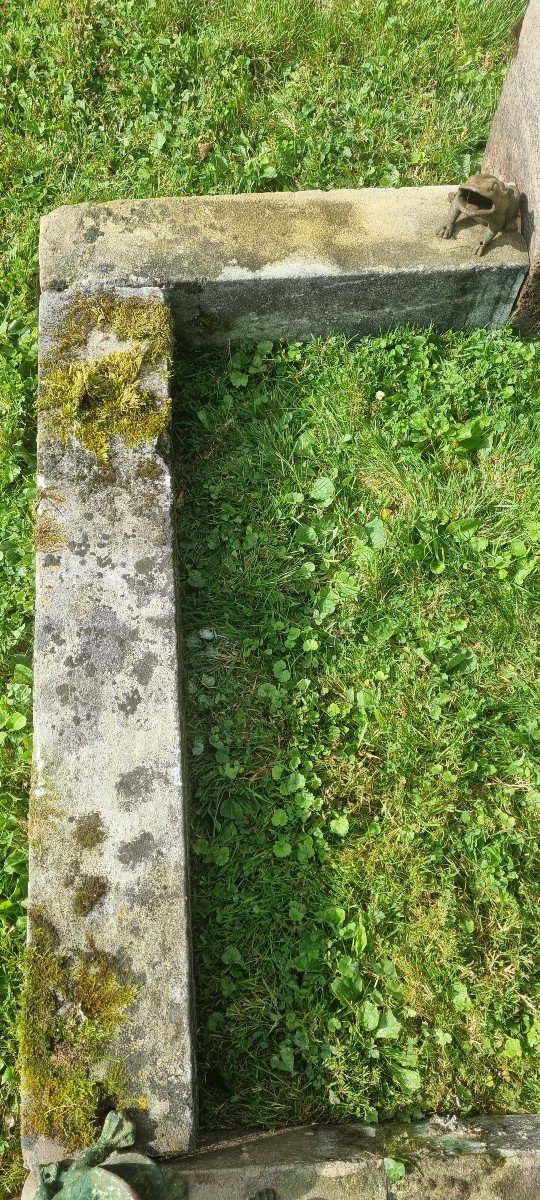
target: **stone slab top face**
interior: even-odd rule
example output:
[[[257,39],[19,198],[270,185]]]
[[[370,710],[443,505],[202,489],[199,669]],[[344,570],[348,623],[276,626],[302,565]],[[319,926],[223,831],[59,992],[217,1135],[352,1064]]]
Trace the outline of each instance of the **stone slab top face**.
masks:
[[[34,774],[30,802],[29,954],[21,1056],[23,1068],[22,1123],[26,1164],[45,1163],[85,1144],[100,1102],[119,1095],[136,1122],[140,1144],[154,1153],[177,1153],[189,1148],[194,1124],[194,1067],[191,1022],[191,959],[175,582],[176,559],[171,474],[159,446],[169,424],[168,363],[171,318],[160,291],[140,289],[82,298],[69,292],[42,294],[40,310],[40,374],[36,524],[37,563],[34,716]]]
[[[467,218],[459,221],[454,239],[444,240],[436,235],[449,209],[448,186],[412,188],[343,190],[132,200],[60,208],[42,219],[40,245],[41,280],[43,289],[113,289],[118,286],[161,286],[171,305],[178,338],[194,345],[220,344],[244,338],[297,340],[340,333],[350,337],[373,335],[402,324],[439,328],[497,327],[506,323],[528,268],[528,254],[520,234],[513,230],[500,233],[482,258],[476,255],[483,229]]]
[[[366,271],[463,269],[468,266],[488,270],[504,264],[526,269],[528,260],[523,242],[518,232],[501,234],[480,264],[475,257],[480,228],[462,221],[456,238],[445,242],[436,235],[448,208],[449,186],[430,186],[414,188],[374,188],[113,201],[102,204],[85,203],[55,210],[42,219],[40,251],[41,286],[44,290],[103,283],[170,286],[199,280],[228,282],[308,276],[348,275]]]
[[[487,145],[482,170],[516,183],[522,193],[522,230],[529,249],[531,264],[530,274],[518,302],[514,319],[517,327],[526,333],[538,336],[540,332],[540,46],[540,0],[531,0],[525,13],[514,56],[507,74],[499,106],[495,115]]]

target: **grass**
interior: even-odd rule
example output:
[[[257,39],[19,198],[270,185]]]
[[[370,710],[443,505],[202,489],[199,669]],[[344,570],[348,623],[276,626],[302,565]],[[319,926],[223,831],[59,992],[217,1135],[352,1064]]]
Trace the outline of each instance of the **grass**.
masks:
[[[540,1104],[540,931],[539,927],[540,691],[536,662],[540,625],[540,347],[504,332],[440,336],[402,331],[350,347],[341,339],[273,349],[269,342],[190,362],[182,375],[178,434],[180,542],[183,562],[191,771],[193,783],[195,938],[203,1121],[210,1126],[416,1115],[432,1110],[537,1111]]]
[[[25,857],[24,809],[28,784],[32,578],[33,421],[36,368],[37,239],[39,215],[60,204],[128,196],[455,181],[477,167],[511,47],[510,28],[523,12],[524,0],[458,0],[452,7],[440,0],[360,0],[242,0],[178,0],[175,6],[156,0],[143,4],[130,0],[3,0],[0,83],[2,115],[0,173],[0,366],[2,429],[0,533],[0,842],[5,860],[0,896],[0,1082],[5,1193],[18,1185],[8,1145],[16,1122],[17,1082],[14,1028],[24,931]]]

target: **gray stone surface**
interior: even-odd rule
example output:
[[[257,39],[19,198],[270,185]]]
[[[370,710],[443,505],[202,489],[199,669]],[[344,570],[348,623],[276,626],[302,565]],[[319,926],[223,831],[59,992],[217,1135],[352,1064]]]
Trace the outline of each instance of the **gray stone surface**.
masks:
[[[530,252],[531,270],[516,307],[514,322],[521,331],[538,336],[540,332],[540,0],[531,0],[525,14],[515,54],[508,71],[499,105],[492,125],[482,169],[506,180],[516,182],[522,193],[522,230]]]
[[[109,1052],[122,1061],[129,1095],[139,1103],[137,1121],[141,1145],[159,1153],[182,1152],[190,1145],[194,1118],[194,1079],[191,1028],[191,989],[185,815],[183,788],[171,471],[153,443],[130,449],[117,438],[105,465],[73,438],[65,449],[42,416],[39,427],[37,528],[53,529],[55,545],[38,550],[35,649],[35,771],[30,819],[30,943],[43,919],[57,940],[58,952],[69,958],[88,951],[110,956],[123,976],[139,988],[126,1020]],[[28,1166],[58,1158],[62,1150],[32,1129],[32,1095],[23,1079],[23,1148]],[[42,358],[54,347],[71,295],[45,294],[41,299],[40,340]],[[115,348],[114,337],[94,331],[80,357],[94,358]],[[89,879],[101,879],[103,894],[83,913],[74,899]],[[167,376],[159,368],[144,380],[161,405],[167,400]],[[97,845],[80,834],[89,824],[99,830]],[[162,301],[161,293],[138,290],[137,295]]]
[[[455,1117],[437,1118],[418,1124],[391,1122],[378,1126],[313,1126],[268,1133],[243,1133],[204,1141],[194,1153],[166,1164],[165,1169],[187,1183],[187,1200],[248,1200],[263,1189],[277,1194],[277,1200],[537,1200],[540,1195],[540,1117],[514,1116],[460,1121]],[[396,1183],[390,1183],[384,1161],[391,1158],[404,1164],[407,1174]],[[28,1179],[22,1200],[32,1200],[36,1187],[36,1175]]]
[[[405,322],[440,328],[498,326],[507,319],[529,264],[524,244],[518,232],[500,234],[482,259],[475,256],[481,230],[465,221],[459,224],[456,238],[445,242],[435,234],[448,212],[448,191],[446,187],[391,188],[121,201],[60,208],[42,219],[40,246],[41,282],[45,290],[76,286],[159,285],[171,299],[180,335],[195,343],[222,342],[241,337],[299,338],[342,332],[350,336],[375,333]]]
[[[188,1200],[245,1200],[259,1189],[272,1188],[286,1200],[320,1197],[325,1200],[349,1197],[353,1200],[481,1200],[537,1200],[540,1195],[540,1118],[514,1116],[498,1119],[459,1122],[456,1118],[438,1119],[416,1125],[393,1122],[378,1126],[311,1127],[261,1135],[241,1136],[208,1144],[176,1166],[188,1182]],[[407,1174],[397,1183],[391,1184],[384,1169],[384,1158],[404,1162]]]

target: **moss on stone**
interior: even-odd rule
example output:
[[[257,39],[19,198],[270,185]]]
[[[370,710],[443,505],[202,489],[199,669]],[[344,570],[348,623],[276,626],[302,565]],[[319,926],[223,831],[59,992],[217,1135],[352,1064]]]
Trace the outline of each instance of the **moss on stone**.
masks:
[[[62,331],[53,350],[42,359],[38,409],[65,447],[73,436],[105,463],[108,459],[112,439],[120,436],[129,447],[154,442],[167,426],[170,418],[170,403],[160,399],[153,389],[144,385],[144,374],[166,367],[172,356],[172,337],[170,317],[167,307],[158,299],[142,299],[136,296],[122,297],[109,293],[97,293],[89,296],[75,295],[64,317]],[[91,332],[109,333],[118,344],[116,349],[96,357],[84,354]]]
[[[232,322],[220,317],[216,314],[208,313],[200,308],[198,315],[190,323],[191,327],[195,333],[201,336],[210,338],[214,335],[220,333],[229,334],[233,327]]]
[[[34,528],[34,544],[36,552],[47,552],[51,553],[65,545],[66,540],[62,527],[58,521],[48,513],[44,512],[37,515]]]
[[[64,816],[64,811],[58,794],[54,787],[48,782],[42,781],[38,787],[36,780],[36,773],[33,769],[30,790],[28,824],[28,837],[29,845],[35,850],[39,851],[43,843],[52,837],[56,822]]]
[[[119,978],[113,962],[89,943],[87,953],[70,958],[58,952],[54,936],[44,919],[35,910],[31,912],[32,941],[28,949],[20,1024],[20,1059],[24,1090],[23,1133],[55,1138],[70,1151],[93,1142],[104,1109],[107,1105],[133,1103],[125,1094],[121,1061],[111,1053],[111,1044],[128,1015],[128,1011],[137,994],[137,988]]]
[[[86,815],[78,819],[76,823],[74,837],[81,849],[89,850],[94,848],[103,842],[106,836],[106,831],[99,813],[95,812]]]
[[[143,388],[140,383],[140,374],[144,361],[141,350],[115,351],[93,361],[71,362],[48,370],[41,382],[38,409],[49,418],[51,427],[65,447],[73,436],[105,463],[108,459],[112,437],[121,437],[129,447],[134,447],[144,442],[153,442],[168,425],[170,414],[170,404],[159,400],[153,391]]]
[[[148,364],[154,364],[161,359],[170,361],[172,353],[172,335],[169,311],[159,299],[145,299],[135,296],[122,297],[110,292],[101,292],[90,295],[76,293],[66,315],[62,335],[58,344],[57,352],[62,358],[73,351],[84,347],[92,330],[112,331],[119,340],[131,342],[142,346],[144,361]]]
[[[79,916],[87,916],[95,906],[108,893],[108,885],[107,881],[104,877],[97,875],[81,875],[78,884],[74,891],[73,900],[73,908],[75,913]]]

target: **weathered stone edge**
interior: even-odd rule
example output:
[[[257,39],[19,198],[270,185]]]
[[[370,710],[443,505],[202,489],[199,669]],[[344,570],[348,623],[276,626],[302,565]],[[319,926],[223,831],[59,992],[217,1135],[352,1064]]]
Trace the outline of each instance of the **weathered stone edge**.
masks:
[[[107,462],[72,437],[62,446],[58,413],[39,411],[38,446],[35,756],[30,815],[29,960],[31,998],[50,965],[66,959],[68,985],[88,958],[104,966],[104,985],[124,999],[106,1054],[120,1069],[124,1096],[136,1119],[140,1141],[151,1153],[180,1153],[191,1145],[195,1118],[195,1071],[192,1032],[192,996],[182,724],[179,691],[175,534],[171,473],[154,435],[130,446],[121,438],[111,438]],[[137,344],[96,328],[73,349],[64,347],[73,295],[45,293],[41,298],[40,339],[42,387],[52,380],[59,389],[71,362],[79,372],[119,352],[122,368]],[[43,1015],[28,1010],[22,1098],[23,1150],[28,1166],[61,1157],[67,1147],[55,1132],[55,1102],[43,1097],[43,1070],[34,1030]],[[144,370],[144,385],[167,425],[168,386],[164,359],[153,360]],[[147,303],[169,313],[159,290],[118,290],[112,303],[134,300],[139,314]],[[61,1004],[52,982],[42,1002]],[[64,1003],[68,1020],[74,1003]]]
[[[168,295],[181,337],[196,344],[217,343],[247,337],[296,339],[339,332],[355,337],[380,332],[401,323],[432,325],[439,329],[501,325],[507,319],[528,268],[528,256],[519,232],[504,231],[481,259],[476,256],[480,230],[466,221],[459,224],[456,237],[447,242],[436,236],[449,204],[446,186],[164,198],[66,206],[42,218],[40,252],[42,286],[53,289],[157,285]]]
[[[512,1115],[501,1119],[479,1119],[435,1118],[415,1125],[391,1121],[380,1126],[313,1126],[266,1133],[255,1133],[224,1137],[193,1152],[190,1156],[168,1162],[164,1168],[169,1179],[185,1187],[188,1200],[245,1200],[261,1191],[277,1194],[278,1200],[425,1200],[526,1200],[536,1200],[540,1192],[540,1117]],[[35,1176],[27,1180],[22,1200],[31,1200],[37,1183]],[[397,1180],[395,1168],[406,1173]]]
[[[487,144],[482,170],[516,182],[522,193],[521,213],[522,217],[522,230],[530,255],[530,271],[519,296],[513,316],[513,324],[520,333],[536,337],[540,335],[540,146],[539,136],[540,114],[540,0],[530,0],[519,31],[515,53],[508,70],[499,104],[495,114]]]

